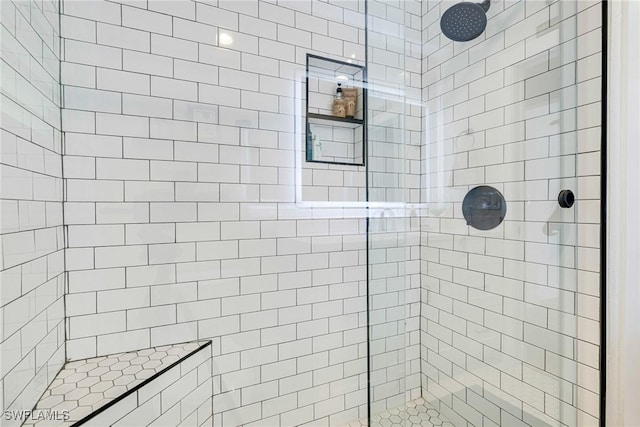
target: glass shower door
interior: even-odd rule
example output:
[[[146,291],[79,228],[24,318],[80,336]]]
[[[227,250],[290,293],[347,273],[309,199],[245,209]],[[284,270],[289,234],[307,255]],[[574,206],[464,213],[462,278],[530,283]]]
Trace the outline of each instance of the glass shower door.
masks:
[[[443,16],[456,2],[445,0],[425,3],[421,14],[423,127],[420,148],[420,327],[420,388],[426,403],[439,412],[441,419],[456,426],[596,425],[599,418],[599,269],[601,4],[595,1],[486,1],[486,28],[470,41],[454,41],[443,33]],[[410,101],[405,103],[406,135],[412,122]],[[576,199],[573,205],[558,196],[569,189]],[[406,157],[405,176],[410,183],[412,158]],[[374,382],[372,408],[376,408],[376,386]],[[408,309],[407,334],[412,320]],[[409,190],[405,203],[414,201]],[[409,137],[404,144],[410,150],[412,141]],[[382,197],[391,201],[388,190]],[[377,142],[370,137],[373,151]]]

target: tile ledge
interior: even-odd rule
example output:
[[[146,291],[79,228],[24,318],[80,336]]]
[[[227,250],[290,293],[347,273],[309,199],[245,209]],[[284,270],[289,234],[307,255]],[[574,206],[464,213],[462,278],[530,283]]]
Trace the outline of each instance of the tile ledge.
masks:
[[[147,384],[212,344],[210,340],[200,340],[176,344],[166,345],[126,352],[66,362],[37,403],[30,416],[22,426],[45,427],[79,426],[121,401]]]

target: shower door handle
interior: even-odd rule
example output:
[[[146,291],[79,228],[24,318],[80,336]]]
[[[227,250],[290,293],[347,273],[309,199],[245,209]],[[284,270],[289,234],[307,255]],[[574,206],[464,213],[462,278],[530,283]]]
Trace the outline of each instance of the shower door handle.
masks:
[[[558,202],[561,208],[571,208],[575,202],[575,198],[574,193],[570,190],[561,190],[558,196]]]

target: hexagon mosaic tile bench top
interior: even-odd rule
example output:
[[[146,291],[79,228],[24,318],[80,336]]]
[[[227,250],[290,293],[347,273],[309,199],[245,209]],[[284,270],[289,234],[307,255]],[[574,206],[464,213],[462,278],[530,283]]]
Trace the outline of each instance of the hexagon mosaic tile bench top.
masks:
[[[135,351],[69,362],[61,370],[45,392],[36,406],[34,413],[61,413],[68,411],[69,419],[61,420],[27,419],[23,426],[47,427],[52,426],[70,426],[113,401],[155,375],[161,372],[200,348],[208,342],[189,342],[179,344],[162,346]]]

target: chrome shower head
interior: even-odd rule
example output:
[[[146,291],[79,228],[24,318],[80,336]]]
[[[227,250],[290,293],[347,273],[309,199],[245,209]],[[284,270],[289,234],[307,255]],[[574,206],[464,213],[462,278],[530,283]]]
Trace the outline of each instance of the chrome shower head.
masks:
[[[443,34],[451,40],[460,42],[473,40],[484,32],[487,22],[486,13],[490,6],[490,0],[486,0],[482,3],[464,2],[454,5],[443,13],[440,24]]]

